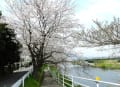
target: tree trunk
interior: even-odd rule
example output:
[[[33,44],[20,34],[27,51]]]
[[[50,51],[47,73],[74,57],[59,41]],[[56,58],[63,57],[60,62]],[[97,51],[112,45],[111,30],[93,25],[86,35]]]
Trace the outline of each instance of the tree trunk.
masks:
[[[33,64],[33,77],[38,81],[39,81],[41,77],[40,76],[40,72],[41,74],[40,69],[42,68],[42,64],[40,65]]]

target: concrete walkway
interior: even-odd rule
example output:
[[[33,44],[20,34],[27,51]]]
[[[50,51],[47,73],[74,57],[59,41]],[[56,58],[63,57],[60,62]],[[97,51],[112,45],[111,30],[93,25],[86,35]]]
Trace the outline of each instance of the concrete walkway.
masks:
[[[62,87],[56,83],[58,82],[54,80],[50,74],[49,71],[46,71],[44,75],[44,79],[41,87]]]

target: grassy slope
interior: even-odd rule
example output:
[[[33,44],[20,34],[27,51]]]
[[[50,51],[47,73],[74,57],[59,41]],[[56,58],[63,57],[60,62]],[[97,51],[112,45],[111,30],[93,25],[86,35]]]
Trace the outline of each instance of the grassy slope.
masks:
[[[37,81],[31,76],[25,80],[25,86],[23,87],[39,87],[39,85],[42,85],[38,82],[40,81]],[[42,65],[44,66],[38,71],[40,79],[38,80],[42,81],[42,78],[43,72],[46,67],[46,65]],[[22,87],[21,85],[20,87]]]
[[[25,80],[25,86],[23,87],[39,87],[39,82],[35,80],[31,75],[30,77]]]
[[[95,67],[97,67],[107,69],[120,69],[120,63],[116,60],[96,60],[98,61],[94,61]]]

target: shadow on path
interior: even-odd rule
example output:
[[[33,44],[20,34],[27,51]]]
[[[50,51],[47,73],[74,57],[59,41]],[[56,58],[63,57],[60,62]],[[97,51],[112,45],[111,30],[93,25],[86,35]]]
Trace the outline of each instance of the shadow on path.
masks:
[[[24,72],[16,72],[12,74],[5,76],[0,77],[0,87],[10,87],[18,80],[26,73],[28,72],[26,71],[22,71]]]

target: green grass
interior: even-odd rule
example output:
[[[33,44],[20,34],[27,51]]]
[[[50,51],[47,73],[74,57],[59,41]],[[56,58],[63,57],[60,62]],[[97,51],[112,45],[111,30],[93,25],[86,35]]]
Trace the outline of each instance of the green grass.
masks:
[[[39,76],[39,81],[40,83],[39,84],[40,86],[43,78],[44,70],[46,67],[47,69],[47,65],[45,64],[41,67],[43,68],[40,68],[39,72],[38,70]]]
[[[39,87],[39,82],[35,80],[31,75],[30,77],[25,80],[25,82],[24,87]],[[22,87],[21,85],[20,87]]]
[[[94,65],[95,63],[94,67],[97,67],[105,69],[120,69],[120,63],[116,60],[96,60],[98,61],[94,61]]]
[[[42,78],[44,71],[44,69],[48,66],[46,65],[42,65],[44,66],[40,68],[38,72],[39,77],[39,81],[35,80],[31,74],[29,78],[26,78],[25,83],[24,81],[25,85],[24,87],[38,87],[42,84],[39,82],[42,82]],[[21,85],[20,87],[22,87]]]

